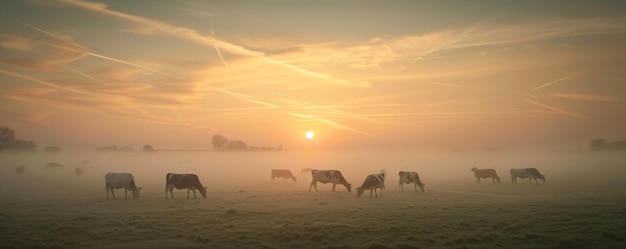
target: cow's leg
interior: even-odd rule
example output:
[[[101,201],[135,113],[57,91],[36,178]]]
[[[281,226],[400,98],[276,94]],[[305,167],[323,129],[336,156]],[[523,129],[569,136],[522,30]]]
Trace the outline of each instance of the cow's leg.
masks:
[[[310,192],[312,187],[315,186],[316,191],[317,193],[316,182],[317,181],[313,180],[312,181],[310,185],[309,192]]]
[[[195,188],[192,188],[192,190],[194,195],[194,199],[197,199]]]
[[[417,187],[418,187],[417,183],[414,182],[415,192],[417,192]]]
[[[336,184],[334,183],[333,182],[332,188],[332,192],[335,192],[336,191],[335,186],[336,188]]]
[[[128,190],[125,188],[124,187],[125,196],[125,200],[127,200],[127,194]]]
[[[169,189],[171,198],[174,199],[173,195],[173,191],[174,187],[172,186],[171,185]]]
[[[188,189],[187,195],[187,199],[189,199],[190,190],[188,187],[187,191]]]

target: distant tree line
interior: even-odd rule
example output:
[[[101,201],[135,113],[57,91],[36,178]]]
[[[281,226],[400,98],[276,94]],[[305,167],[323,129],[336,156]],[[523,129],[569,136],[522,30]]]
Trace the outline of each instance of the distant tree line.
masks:
[[[133,147],[129,146],[123,146],[119,147],[114,145],[110,146],[104,146],[98,147],[97,146],[96,151],[101,152],[105,152],[120,151],[125,152],[130,151],[134,151]],[[147,152],[155,151],[155,148],[152,146],[148,144],[147,144],[143,146],[142,151]]]
[[[282,145],[275,147],[263,147],[249,146],[244,142],[240,140],[230,140],[224,136],[219,134],[213,135],[212,141],[213,149],[217,151],[284,151]]]
[[[33,151],[37,148],[35,142],[26,140],[16,139],[15,131],[9,128],[5,127],[0,127],[0,151]]]
[[[626,140],[621,140],[610,142],[612,141],[607,141],[604,139],[593,139],[595,140],[591,140],[589,145],[591,150],[596,151],[626,151]]]

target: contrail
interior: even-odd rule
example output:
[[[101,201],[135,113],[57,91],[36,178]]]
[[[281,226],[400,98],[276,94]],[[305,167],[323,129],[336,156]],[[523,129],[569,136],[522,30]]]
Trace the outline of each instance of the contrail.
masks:
[[[63,65],[59,65],[62,67],[66,69],[81,75],[85,77],[93,80],[99,83],[102,83],[99,81],[95,78],[83,72],[71,67]]]
[[[27,80],[51,87],[62,90],[72,92],[91,95],[98,95],[93,93],[89,92],[66,87],[56,84],[41,80],[17,73],[12,72],[3,70],[4,69],[0,69],[0,73],[1,73],[18,78],[19,78]]]
[[[539,89],[552,85],[567,79],[571,78],[574,75],[569,75],[571,76],[566,76],[552,81],[541,85],[536,87],[532,89],[533,91]]]
[[[114,58],[103,55],[90,52],[86,53],[91,56],[116,62],[132,66],[149,71],[151,72],[169,76],[175,78],[180,79],[184,79],[186,78],[180,76],[161,71],[148,67],[137,64],[119,59]]]
[[[554,107],[544,104],[537,102],[526,98],[523,100],[529,103],[534,104],[541,107],[566,115],[574,117],[581,119],[586,119],[586,117],[570,112]]]
[[[91,56],[112,61],[132,66],[149,71],[155,73],[161,74],[180,79],[186,79],[180,76],[161,71],[148,67],[137,64],[119,59],[114,58],[99,54],[91,52],[85,47],[73,41],[67,39],[63,37],[47,31],[36,27],[22,21],[10,18],[11,19],[19,23],[35,30],[43,33],[70,44],[74,46],[78,47],[78,49],[74,48],[68,48],[66,49],[82,53]],[[81,73],[83,75],[93,79],[93,78]],[[76,72],[78,71],[72,70]]]
[[[154,28],[160,30],[165,33],[189,40],[203,45],[217,46],[231,53],[259,58],[266,62],[284,67],[312,77],[330,80],[334,82],[351,86],[366,87],[370,87],[370,82],[353,82],[337,79],[329,75],[312,71],[280,61],[266,57],[264,53],[247,49],[241,46],[237,45],[211,37],[201,35],[195,30],[179,26],[175,26],[168,24],[143,17],[129,14],[108,9],[107,5],[102,3],[65,0],[57,0],[57,1],[85,9],[94,11]]]
[[[226,68],[230,68],[229,67],[227,63],[223,57],[217,45],[213,44],[214,47],[218,55]],[[210,21],[211,31],[211,36],[214,37],[215,37],[215,31],[214,29],[212,20]]]

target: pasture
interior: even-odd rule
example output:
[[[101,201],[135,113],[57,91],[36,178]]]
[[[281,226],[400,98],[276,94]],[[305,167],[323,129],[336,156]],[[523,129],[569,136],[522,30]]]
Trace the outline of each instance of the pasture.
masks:
[[[329,153],[324,156],[292,153],[226,153],[204,152],[118,153],[86,152],[49,154],[1,154],[0,159],[0,247],[5,248],[621,248],[626,242],[626,181],[626,158],[625,154],[557,153],[541,152],[537,154],[499,153],[367,153],[367,159],[360,153]],[[196,173],[207,190],[208,199],[185,199],[186,190],[173,190],[177,199],[165,199],[165,176],[167,172]],[[105,172],[128,172],[134,175],[137,185],[143,187],[140,199],[123,201],[123,190],[116,191],[117,200],[106,200],[104,177]],[[354,190],[349,194],[342,186],[337,186],[337,192],[330,192],[330,184],[318,184],[319,192],[308,192],[310,173],[300,173],[301,168],[340,169]],[[369,173],[377,173],[383,167],[389,173],[383,198],[356,197],[356,189]],[[529,184],[521,179],[517,185],[511,184],[507,169],[530,166],[538,168],[546,176],[547,184]],[[426,185],[424,193],[405,187],[405,192],[399,192],[398,170],[417,171]],[[496,169],[501,180],[500,185],[485,181],[477,185],[471,167]],[[290,169],[298,179],[297,183],[270,182],[271,168]],[[75,175],[74,168],[85,160],[90,160],[79,177]],[[47,168],[43,166],[51,160],[63,164],[63,168]],[[15,168],[25,166],[24,172],[17,176]]]

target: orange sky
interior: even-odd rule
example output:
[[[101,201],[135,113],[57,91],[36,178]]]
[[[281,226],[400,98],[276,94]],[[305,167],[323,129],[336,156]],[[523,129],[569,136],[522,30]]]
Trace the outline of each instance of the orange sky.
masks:
[[[0,1],[0,125],[16,130],[18,138],[35,141],[40,147],[51,145],[69,148],[91,148],[108,145],[140,147],[148,143],[157,148],[211,148],[211,136],[218,134],[256,146],[284,146],[291,149],[384,148],[456,149],[481,149],[492,145],[507,148],[576,148],[595,138],[626,139],[626,46],[626,5],[618,1],[570,1],[547,4],[543,1],[506,2],[466,1],[317,1],[186,1],[166,2],[142,1],[122,2],[68,1],[12,1]],[[304,135],[307,130],[315,131],[315,139],[306,140]]]

